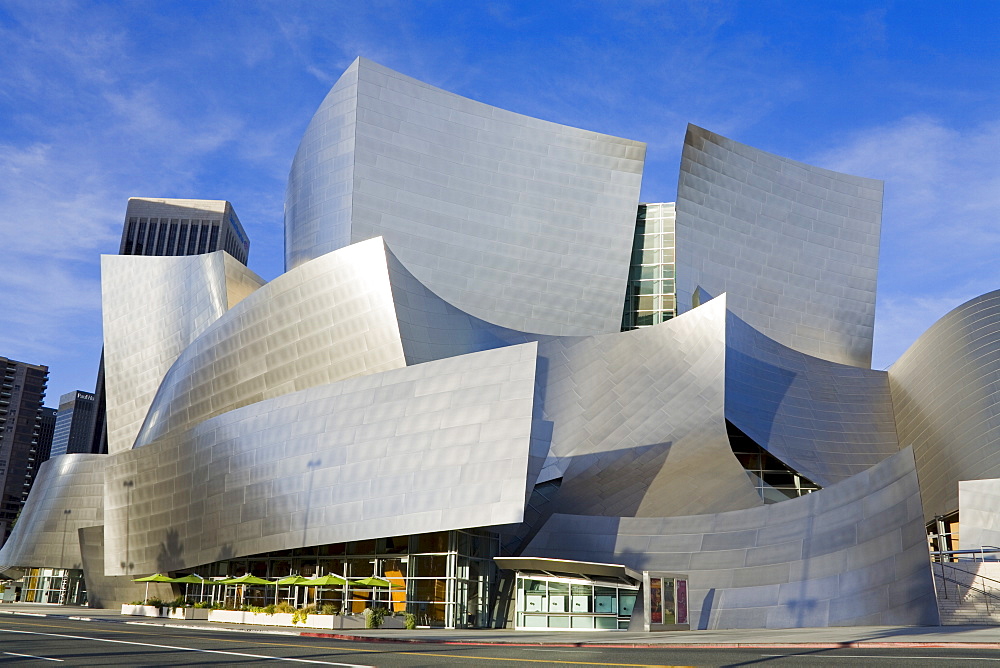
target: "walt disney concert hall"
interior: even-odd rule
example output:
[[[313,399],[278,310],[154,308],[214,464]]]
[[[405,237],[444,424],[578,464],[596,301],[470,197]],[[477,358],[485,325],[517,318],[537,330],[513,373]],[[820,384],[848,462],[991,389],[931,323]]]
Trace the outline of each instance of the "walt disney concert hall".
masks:
[[[51,572],[78,579],[94,606],[143,597],[135,578],[157,572],[208,576],[376,576],[392,583],[384,602],[427,626],[651,630],[939,624],[931,551],[979,548],[1000,541],[1000,396],[1000,292],[961,305],[933,326],[886,372],[871,369],[883,189],[880,181],[828,171],[746,146],[699,127],[686,129],[675,204],[638,202],[646,144],[538,120],[457,96],[359,57],[338,80],[310,122],[292,163],[285,199],[285,274],[267,283],[223,251],[176,257],[103,256],[102,269],[108,455],[61,455],[45,463],[0,561],[7,574]]]

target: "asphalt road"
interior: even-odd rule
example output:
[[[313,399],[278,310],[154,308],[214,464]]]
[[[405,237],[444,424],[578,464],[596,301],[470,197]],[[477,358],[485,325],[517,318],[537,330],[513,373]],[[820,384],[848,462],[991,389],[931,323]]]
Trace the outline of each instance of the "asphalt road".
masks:
[[[962,668],[981,666],[1000,668],[1000,650],[956,649],[712,649],[485,646],[346,642],[331,639],[198,630],[57,619],[25,618],[0,618],[0,664],[23,665],[107,666],[282,665],[370,666],[389,667],[438,666],[644,666],[790,666],[843,667],[866,666],[893,667],[936,666],[948,662]]]

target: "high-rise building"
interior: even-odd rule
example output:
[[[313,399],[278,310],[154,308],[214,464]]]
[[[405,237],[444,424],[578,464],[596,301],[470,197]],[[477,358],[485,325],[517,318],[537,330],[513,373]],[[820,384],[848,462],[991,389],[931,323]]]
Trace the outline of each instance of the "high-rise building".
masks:
[[[51,451],[55,430],[57,409],[49,407],[42,407],[40,415],[41,416],[39,434],[37,441],[36,453],[34,465],[36,472],[41,463],[49,459],[51,455]]]
[[[146,198],[129,198],[119,255],[178,256],[202,254],[223,249],[242,263],[246,265],[249,248],[249,240],[230,202],[222,200],[201,200]]]
[[[48,370],[46,366],[25,363],[0,356],[0,540],[0,544],[5,541],[10,532],[11,527],[28,495],[37,467],[35,460],[41,426],[43,402],[47,384]]]
[[[93,416],[95,401],[95,394],[77,390],[61,395],[52,441],[51,456],[72,453],[91,453]]]

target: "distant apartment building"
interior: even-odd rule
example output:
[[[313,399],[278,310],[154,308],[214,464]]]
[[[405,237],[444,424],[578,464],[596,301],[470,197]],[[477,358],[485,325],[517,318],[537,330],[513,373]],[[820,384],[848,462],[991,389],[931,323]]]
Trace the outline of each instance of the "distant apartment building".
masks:
[[[8,537],[12,526],[27,497],[37,469],[38,442],[41,430],[43,402],[48,378],[47,366],[29,364],[0,356],[0,545]]]
[[[90,453],[92,445],[93,416],[95,403],[95,394],[77,390],[62,395],[56,417],[51,449],[51,456],[76,453]]]

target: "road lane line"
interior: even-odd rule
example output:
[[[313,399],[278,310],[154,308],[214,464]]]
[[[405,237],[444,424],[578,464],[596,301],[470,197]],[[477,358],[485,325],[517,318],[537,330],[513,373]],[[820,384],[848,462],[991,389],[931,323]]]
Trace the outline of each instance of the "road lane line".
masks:
[[[148,647],[181,651],[227,655],[266,660],[337,666],[348,668],[374,668],[360,664],[353,664],[273,656],[215,650],[209,650],[194,648],[119,640],[96,638],[63,634],[46,633],[18,630],[0,629],[0,633],[11,633],[35,635],[101,642]]]
[[[22,654],[10,652],[3,652],[3,654],[13,656],[29,658],[51,661],[59,662],[63,662],[65,660],[60,659],[38,656],[34,655]]]

